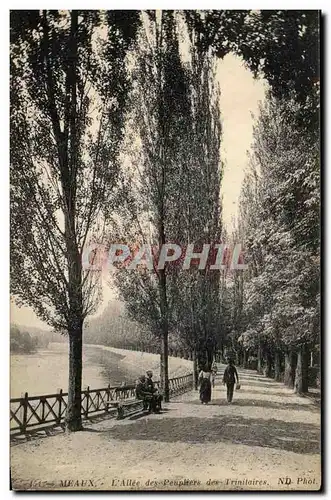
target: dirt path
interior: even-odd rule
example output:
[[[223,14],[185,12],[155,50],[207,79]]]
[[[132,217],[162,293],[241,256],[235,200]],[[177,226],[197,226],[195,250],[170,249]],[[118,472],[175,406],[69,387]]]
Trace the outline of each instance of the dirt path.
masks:
[[[309,398],[299,398],[281,384],[274,382],[248,370],[239,370],[242,387],[235,393],[233,405],[227,405],[225,398],[225,390],[221,383],[221,367],[211,403],[207,405],[200,404],[197,392],[192,392],[177,398],[166,405],[162,414],[126,419],[122,421],[108,420],[89,425],[85,431],[68,435],[64,434],[43,438],[13,446],[11,452],[12,481],[15,489],[89,489],[158,489],[162,490],[209,489],[223,490],[236,489],[304,489],[317,490],[320,486],[320,410]]]

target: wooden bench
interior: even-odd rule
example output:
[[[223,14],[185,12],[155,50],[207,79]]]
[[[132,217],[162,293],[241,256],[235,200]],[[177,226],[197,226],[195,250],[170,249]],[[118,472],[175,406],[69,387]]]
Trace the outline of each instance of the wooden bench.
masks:
[[[117,410],[117,419],[122,419],[129,416],[142,412],[147,412],[148,410],[144,401],[137,399],[131,399],[127,400],[119,401],[115,402],[113,401],[108,403],[107,407],[116,408]]]

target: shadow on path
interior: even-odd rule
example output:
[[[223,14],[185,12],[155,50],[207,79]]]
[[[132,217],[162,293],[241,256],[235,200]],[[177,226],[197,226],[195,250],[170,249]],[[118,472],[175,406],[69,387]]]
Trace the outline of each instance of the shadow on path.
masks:
[[[272,382],[270,383],[262,381],[260,382],[256,381],[256,382],[249,381],[244,385],[258,387],[262,388],[264,387],[268,388],[272,388],[276,389],[280,387],[279,385],[280,384],[276,382],[272,383]],[[245,382],[244,378],[241,382],[242,383],[244,384]]]
[[[116,426],[103,433],[111,439],[116,439],[121,441],[134,440],[148,440],[152,441],[193,443],[220,442],[272,448],[303,454],[314,454],[319,453],[319,444],[320,440],[318,427],[309,424],[294,422],[284,422],[279,420],[247,419],[237,416],[215,416],[205,420],[195,417],[163,419],[145,422],[136,422],[129,426]]]
[[[289,403],[269,401],[265,399],[261,400],[252,398],[249,399],[239,398],[235,396],[230,406],[226,399],[225,394],[223,398],[214,398],[207,406],[216,406],[247,407],[254,407],[274,409],[280,410],[299,411],[304,411],[316,413],[320,412],[318,405],[307,404],[293,403]],[[201,402],[197,399],[191,399],[193,400],[178,401],[174,401],[178,404],[185,404],[201,406]]]
[[[240,390],[240,394],[254,394],[262,396],[269,396],[267,395],[278,397],[293,398],[293,392],[276,392],[270,391],[268,394],[268,391],[262,391],[251,389],[248,385],[246,386],[242,386]]]
[[[312,412],[319,413],[318,407],[308,404],[291,403],[277,402],[264,400],[260,400],[252,398],[250,399],[245,399],[242,398],[238,399],[234,399],[231,406],[237,406],[241,407],[250,406],[265,408],[281,410],[300,411],[307,411]],[[211,404],[219,404],[223,405],[228,403],[223,402],[220,400],[215,399]]]
[[[128,420],[138,420],[147,416],[148,415],[153,415],[148,413],[150,412],[146,411],[145,412],[141,412],[128,417]],[[170,411],[173,411],[169,408],[163,408],[161,412],[157,413],[160,414],[162,414],[161,415]]]

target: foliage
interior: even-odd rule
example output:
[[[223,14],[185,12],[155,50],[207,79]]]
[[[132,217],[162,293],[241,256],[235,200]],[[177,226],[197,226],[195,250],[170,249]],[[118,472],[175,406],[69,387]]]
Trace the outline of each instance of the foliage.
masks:
[[[255,139],[250,171],[247,175],[242,192],[240,229],[244,239],[247,259],[250,268],[245,281],[245,296],[244,307],[248,322],[247,329],[241,339],[248,348],[262,343],[266,348],[285,347],[297,347],[303,344],[314,345],[319,337],[319,189],[319,170],[318,145],[307,131],[305,135],[296,127],[296,119],[298,104],[292,101],[290,108],[288,102],[270,97],[260,115],[254,134]]]
[[[219,102],[219,91],[215,84],[215,74],[213,58],[197,50],[192,39],[187,63],[181,58],[178,37],[178,17],[170,13],[163,13],[162,29],[155,19],[147,24],[146,33],[139,46],[134,74],[134,78],[137,83],[133,93],[133,122],[138,124],[139,140],[128,132],[130,164],[126,163],[124,171],[121,222],[117,225],[119,240],[129,235],[137,245],[152,244],[154,251],[152,258],[154,264],[151,270],[141,267],[138,271],[121,268],[114,276],[115,283],[131,317],[142,324],[157,336],[162,336],[162,295],[160,291],[161,272],[154,265],[159,253],[160,243],[171,242],[179,244],[183,252],[178,264],[166,264],[165,271],[167,307],[167,319],[173,347],[182,345],[184,349],[194,350],[201,343],[202,349],[214,348],[219,330],[219,272],[210,270],[200,271],[194,263],[189,271],[180,269],[185,255],[184,247],[189,243],[195,243],[195,253],[202,250],[202,244],[219,242],[221,238],[220,188],[222,176],[222,164],[220,158],[220,146],[221,132]]]
[[[11,353],[28,354],[35,352],[39,348],[47,348],[49,343],[50,339],[48,332],[44,332],[36,334],[35,332],[30,332],[25,328],[19,327],[14,324],[10,326],[10,349]]]
[[[210,263],[215,259],[216,253],[215,243],[220,243],[222,228],[220,195],[223,166],[220,158],[221,126],[219,106],[219,90],[216,86],[214,60],[208,53],[199,50],[195,43],[195,33],[191,32],[190,60],[187,65],[187,73],[189,77],[190,117],[191,128],[185,138],[185,155],[186,161],[182,162],[178,178],[178,189],[181,189],[181,199],[175,206],[178,215],[174,220],[172,240],[181,242],[183,246],[188,243],[194,243],[194,252],[201,252],[203,243],[211,244],[210,257],[205,270],[199,270],[196,262],[192,262],[190,270],[182,270],[177,267],[171,271],[170,287],[173,318],[172,325],[191,351],[198,350],[204,358],[206,349],[213,352],[222,334],[219,330],[220,316],[220,272],[210,269]]]
[[[180,59],[176,28],[172,11],[162,13],[162,20],[152,13],[145,19],[145,28],[136,53],[133,78],[136,83],[131,97],[132,113],[126,143],[129,159],[124,166],[122,181],[122,212],[116,228],[112,227],[112,238],[116,235],[118,240],[131,244],[131,250],[144,244],[153,245],[156,261],[162,240],[171,241],[174,219],[177,215],[174,211],[178,205],[178,170],[181,166],[183,155],[183,134],[186,124],[188,103],[186,92],[185,72]],[[153,269],[130,270],[126,267],[116,273],[114,279],[130,316],[144,324],[157,335],[161,334],[164,314],[161,310],[161,292],[160,287],[161,273],[153,264]],[[135,133],[134,126],[138,126],[138,137]]]
[[[81,10],[13,11],[11,19],[11,111],[10,115],[11,137],[10,149],[11,217],[11,291],[17,301],[32,308],[39,318],[61,333],[69,334],[69,383],[66,421],[69,430],[81,430],[82,331],[85,318],[94,311],[101,297],[100,276],[82,268],[82,253],[85,245],[94,240],[102,240],[105,224],[114,203],[113,193],[118,179],[118,156],[123,135],[126,99],[129,87],[125,57],[134,40],[139,23],[139,13],[134,11],[108,12]]]
[[[58,330],[66,332],[73,327],[73,321],[81,321],[93,311],[98,297],[97,280],[88,273],[83,272],[79,263],[84,245],[92,238],[102,235],[103,222],[107,214],[102,212],[104,206],[111,207],[112,193],[117,180],[119,147],[123,134],[124,106],[129,84],[125,67],[124,58],[137,30],[139,18],[135,11],[104,14],[98,11],[13,11],[11,15],[11,279],[12,293],[20,302],[33,308],[38,317]]]
[[[84,332],[84,341],[87,343],[104,345],[119,348],[132,348],[143,351],[147,348],[152,347],[156,344],[156,339],[149,331],[140,324],[129,319],[122,304],[118,302],[109,302],[102,314],[95,318],[92,318],[85,327]]]
[[[320,64],[319,51],[319,12],[315,10],[248,10],[244,11],[228,10],[207,10],[202,12],[196,11],[185,11],[187,22],[190,28],[198,31],[200,35],[198,42],[201,47],[211,47],[218,57],[222,58],[229,52],[235,53],[243,58],[248,67],[255,75],[264,77],[269,84],[274,96],[280,99],[294,100],[301,105],[297,110],[296,120],[300,126],[307,127],[312,131],[317,126],[319,118],[319,68]]]

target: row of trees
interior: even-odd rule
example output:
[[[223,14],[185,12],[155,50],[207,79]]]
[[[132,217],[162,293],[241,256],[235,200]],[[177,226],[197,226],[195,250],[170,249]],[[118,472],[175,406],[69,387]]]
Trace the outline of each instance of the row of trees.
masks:
[[[193,22],[199,25],[204,36],[202,41],[221,55],[231,47],[233,51],[242,56],[255,75],[263,75],[270,85],[265,105],[261,107],[254,133],[253,149],[241,194],[239,219],[233,232],[233,238],[243,243],[248,271],[228,276],[222,282],[221,304],[223,331],[227,339],[227,348],[234,351],[239,362],[247,366],[249,356],[257,361],[257,370],[280,380],[300,393],[308,390],[308,365],[320,365],[320,223],[319,63],[319,17],[315,11],[263,11],[247,16],[247,12],[236,12],[234,21],[242,26],[241,38],[231,31],[231,26],[224,21],[225,13],[210,11],[204,16],[193,14]]]
[[[117,348],[132,349],[139,351],[147,351],[147,349],[159,352],[159,345],[156,339],[149,330],[138,323],[129,319],[122,304],[112,300],[107,306],[101,314],[91,320],[85,325],[83,337],[85,343],[92,344],[109,346]]]
[[[264,359],[266,376],[271,376],[272,369],[275,380],[284,379],[285,384],[295,388],[297,392],[306,392],[308,388],[308,367],[311,361],[311,352],[318,352],[320,333],[320,257],[319,253],[320,239],[319,228],[320,208],[319,185],[319,140],[314,130],[299,127],[297,121],[299,106],[294,100],[290,101],[269,96],[255,127],[253,151],[241,194],[240,213],[237,233],[244,243],[246,251],[245,258],[250,270],[237,279],[239,294],[235,301],[238,310],[236,327],[232,333],[234,342],[255,353],[258,358],[258,371]]]
[[[319,66],[318,43],[319,20],[316,13],[303,11],[270,12],[252,18],[254,23],[264,19],[265,28],[270,27],[275,36],[274,41],[282,46],[288,45],[291,53],[290,66],[281,50],[277,50],[265,32],[261,38],[255,51],[250,55],[244,43],[242,51],[251,69],[256,72],[262,71],[271,86],[265,104],[261,109],[255,126],[252,153],[241,193],[239,219],[234,233],[243,243],[245,250],[245,262],[249,264],[248,272],[235,276],[229,293],[233,301],[232,314],[236,319],[230,332],[231,344],[237,351],[240,361],[246,366],[249,353],[257,359],[257,370],[284,382],[288,387],[294,387],[296,392],[307,392],[310,379],[308,366],[320,366],[320,154],[319,127]],[[270,43],[271,51],[266,51],[266,44]],[[256,58],[258,54],[262,56],[258,63]]]
[[[29,354],[34,352],[38,349],[47,348],[54,335],[49,332],[43,332],[37,333],[34,331],[32,332],[23,327],[19,327],[14,324],[10,326],[10,352],[14,354]]]
[[[220,189],[222,176],[222,164],[220,158],[221,127],[219,105],[219,92],[215,83],[215,71],[213,61],[209,53],[198,49],[195,38],[199,35],[192,29],[189,33],[190,43],[185,62],[181,56],[178,35],[178,20],[173,12],[167,11],[159,13],[148,13],[144,19],[145,27],[138,44],[134,69],[134,79],[136,86],[132,94],[133,103],[131,117],[136,141],[128,134],[128,140],[133,144],[123,172],[121,204],[121,219],[116,227],[119,241],[132,242],[140,247],[145,244],[151,244],[156,250],[153,256],[153,269],[129,270],[125,267],[116,273],[113,280],[130,316],[145,326],[161,344],[161,384],[168,401],[168,354],[169,334],[178,337],[189,351],[205,355],[206,350],[210,361],[213,355],[219,315],[218,301],[219,289],[219,272],[201,272],[196,266],[189,270],[179,270],[183,257],[175,264],[166,264],[164,269],[157,269],[155,263],[161,257],[159,249],[167,242],[176,242],[182,246],[195,242],[195,252],[205,243],[219,242],[221,235]]]
[[[101,314],[91,320],[85,325],[83,337],[84,343],[108,346],[142,352],[160,354],[160,340],[148,327],[129,318],[126,310],[121,302],[111,301]],[[169,356],[181,357],[187,359],[193,359],[193,351],[185,341],[185,339],[180,337],[177,331],[170,329],[168,343]]]
[[[156,43],[143,56],[144,66],[138,66],[138,79],[142,92],[136,96],[142,106],[134,117],[141,125],[139,151],[140,155],[139,185],[132,186],[132,172],[128,173],[130,188],[123,199],[128,201],[129,209],[124,226],[126,235],[130,226],[140,245],[157,238],[159,243],[167,241],[191,242],[202,243],[218,242],[226,235],[221,223],[220,195],[222,175],[222,165],[219,153],[221,130],[217,94],[214,90],[210,50],[223,57],[229,49],[221,49],[222,38],[213,39],[206,27],[222,24],[232,50],[243,56],[255,74],[263,74],[270,84],[270,91],[255,128],[253,154],[242,192],[239,222],[231,237],[234,242],[242,242],[247,251],[248,273],[239,273],[200,271],[196,266],[188,272],[169,265],[165,270],[138,274],[134,271],[117,275],[115,281],[130,314],[149,327],[156,337],[160,331],[164,345],[169,331],[176,335],[200,365],[211,360],[217,350],[232,349],[247,359],[249,351],[257,357],[259,371],[264,362],[266,375],[270,376],[273,368],[277,381],[284,376],[286,385],[293,386],[296,371],[295,389],[304,393],[308,388],[308,363],[319,342],[319,165],[318,114],[319,94],[318,71],[318,15],[311,12],[285,12],[253,14],[247,17],[247,12],[220,15],[211,12],[203,16],[197,13],[185,13],[191,44],[189,63],[185,65],[180,58],[176,32],[169,31],[169,18],[174,26],[173,14],[169,13],[158,21],[153,17],[150,32]],[[172,138],[162,114],[153,117],[152,109],[167,106],[167,80],[157,70],[161,61],[167,61],[169,46],[173,50],[172,71],[180,88],[171,98],[167,118],[176,133]],[[249,31],[259,34],[262,43],[236,39],[228,24],[229,20]],[[158,139],[171,145],[172,156],[168,152],[166,164],[162,163],[162,152],[149,146],[158,144]],[[288,59],[278,47],[290,47],[293,52],[293,69],[288,72]],[[179,176],[172,167],[173,157],[178,162]],[[178,148],[177,133],[182,137]],[[162,29],[169,34],[162,39]],[[144,219],[150,223],[144,228]],[[167,358],[164,346],[162,356]],[[196,160],[200,168],[194,168]]]
[[[195,243],[197,252],[203,243],[217,244],[223,235],[220,198],[223,166],[220,156],[221,131],[218,93],[214,72],[214,55],[221,57],[232,51],[242,56],[253,72],[266,77],[276,98],[295,99],[293,130],[316,131],[316,81],[318,13],[287,11],[264,12],[236,11],[175,12],[171,11],[12,11],[11,16],[11,290],[17,302],[33,308],[38,317],[69,338],[69,376],[67,426],[71,430],[81,429],[81,395],[83,327],[86,317],[96,310],[101,298],[100,274],[82,268],[83,249],[91,242],[122,242],[137,246],[152,244],[156,249],[166,242]],[[235,347],[241,333],[254,324],[242,321],[250,316],[243,276],[200,270],[196,266],[185,272],[173,265],[157,270],[153,264],[151,270],[141,267],[138,272],[121,269],[110,277],[111,284],[116,286],[130,316],[161,344],[161,378],[166,400],[168,396],[168,360],[169,334],[178,339],[200,360],[211,360],[216,348],[231,338]],[[289,227],[300,202],[300,192],[294,190],[286,208]],[[237,231],[247,243],[249,231],[244,219]],[[301,218],[312,226],[314,222],[304,215],[310,201],[304,196]],[[294,240],[301,231],[299,223],[297,229],[288,228]],[[299,178],[295,172],[292,179],[300,184],[306,168]],[[288,60],[294,67],[288,70]],[[181,41],[179,33],[186,33]]]

